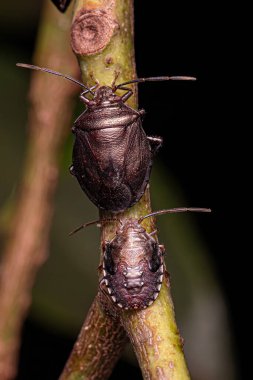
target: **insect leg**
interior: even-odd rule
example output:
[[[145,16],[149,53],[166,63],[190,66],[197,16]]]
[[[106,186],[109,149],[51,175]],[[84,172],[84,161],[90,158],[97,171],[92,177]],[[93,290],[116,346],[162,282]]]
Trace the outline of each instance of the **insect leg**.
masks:
[[[91,100],[87,99],[85,95],[88,93],[92,93],[93,95],[92,90],[93,90],[98,86],[98,82],[97,84],[91,87],[91,88],[84,91],[80,94],[80,98],[84,103],[88,105],[90,101]]]
[[[87,91],[82,92],[80,95],[80,99],[87,105],[89,105],[90,101],[90,100],[85,97],[85,93],[86,94],[90,91],[85,90]]]
[[[64,13],[68,7],[71,1],[72,0],[52,0],[52,1],[58,9],[59,10]]]
[[[69,170],[70,174],[74,176],[75,176],[75,174],[74,165],[72,165],[74,164],[70,165]]]
[[[165,249],[164,245],[159,245],[160,252],[160,256],[164,256],[165,254]]]
[[[108,297],[109,294],[107,293],[103,286],[104,285],[106,285],[105,281],[105,277],[103,277],[99,282],[99,288],[102,293],[106,296]]]
[[[116,89],[119,89],[127,91],[121,98],[123,102],[126,102],[133,94],[133,93],[132,89],[122,86],[121,88],[121,86],[117,86]]]
[[[151,147],[152,153],[153,155],[157,153],[157,152],[161,146],[163,142],[163,139],[161,137],[157,137],[147,136],[148,141],[149,140]]]

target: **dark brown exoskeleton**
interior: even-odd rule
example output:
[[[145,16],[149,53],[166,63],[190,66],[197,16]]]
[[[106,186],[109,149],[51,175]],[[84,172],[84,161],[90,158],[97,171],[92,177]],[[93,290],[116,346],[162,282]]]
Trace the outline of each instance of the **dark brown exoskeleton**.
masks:
[[[110,241],[103,243],[103,277],[99,284],[102,291],[110,295],[113,302],[119,307],[125,309],[142,309],[152,304],[157,297],[160,291],[164,273],[164,258],[165,251],[164,246],[159,244],[153,236],[157,231],[149,233],[141,226],[141,222],[146,218],[156,215],[169,213],[190,212],[210,212],[210,209],[202,208],[176,208],[174,209],[162,210],[147,215],[138,219],[127,219],[123,221],[118,229],[114,238]],[[103,223],[103,220],[88,223],[79,227],[74,231],[71,234],[90,224],[99,223]]]
[[[39,70],[62,76],[85,88],[80,97],[82,101],[86,104],[87,108],[78,118],[75,122],[72,130],[76,137],[73,149],[73,164],[70,169],[71,173],[76,177],[82,189],[93,203],[98,207],[115,213],[123,211],[135,204],[142,196],[149,181],[153,155],[161,145],[162,141],[161,137],[150,137],[146,135],[142,127],[143,110],[135,110],[124,103],[134,94],[131,89],[125,86],[129,84],[150,81],[177,80],[194,80],[194,77],[164,77],[138,78],[113,87],[96,85],[90,88],[72,78],[45,68],[24,64],[18,64],[18,66]],[[117,89],[126,92],[121,96],[116,94]],[[87,98],[88,94],[92,99]]]

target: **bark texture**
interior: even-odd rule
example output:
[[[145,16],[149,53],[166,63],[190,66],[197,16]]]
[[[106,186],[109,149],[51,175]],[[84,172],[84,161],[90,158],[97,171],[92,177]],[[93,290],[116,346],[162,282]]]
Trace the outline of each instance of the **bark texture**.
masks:
[[[93,304],[89,315],[86,320],[61,377],[60,380],[99,380],[108,378],[125,342],[124,335],[124,329],[130,338],[137,356],[143,374],[143,378],[147,380],[185,380],[190,378],[182,350],[182,342],[176,325],[173,305],[169,290],[168,274],[157,299],[148,309],[137,311],[123,311],[113,305],[111,299],[99,293],[97,300]],[[134,54],[133,29],[133,0],[76,0],[72,29],[72,47],[78,58],[84,83],[89,86],[94,85],[96,81],[101,85],[111,86],[113,82],[119,83],[130,80],[136,77]],[[117,218],[123,220],[127,218],[138,218],[151,212],[149,185],[145,193],[139,202],[130,209],[121,214],[117,214]],[[110,241],[115,235],[118,223],[114,221],[101,225],[101,245],[105,240]],[[134,94],[128,101],[128,105],[137,109],[137,87],[131,84]],[[148,232],[154,231],[155,227],[153,218],[145,219],[142,224]],[[107,335],[105,326],[113,326],[114,322],[118,326],[116,334]],[[111,212],[100,211],[100,219],[116,218]],[[90,324],[90,315],[101,315],[97,324]],[[103,347],[114,347],[118,355],[111,357],[111,348],[105,351]],[[91,357],[88,348],[96,347],[96,355]],[[101,358],[103,358],[104,371],[100,372]],[[82,348],[77,355],[77,347]],[[101,280],[101,264],[99,272]],[[90,329],[96,329],[93,334]],[[100,265],[103,260],[101,255]]]

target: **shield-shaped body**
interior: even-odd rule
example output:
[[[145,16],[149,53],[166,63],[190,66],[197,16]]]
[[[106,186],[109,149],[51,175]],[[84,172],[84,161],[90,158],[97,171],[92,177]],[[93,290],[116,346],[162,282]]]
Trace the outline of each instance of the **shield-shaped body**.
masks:
[[[114,212],[120,212],[134,205],[142,196],[149,180],[152,163],[152,149],[148,139],[141,125],[141,117],[144,111],[137,111],[124,104],[120,97],[114,95],[115,99],[108,101],[94,101],[94,106],[88,106],[87,110],[78,118],[74,125],[73,132],[76,137],[73,150],[73,165],[70,172],[75,175],[81,187],[95,205],[99,208]],[[104,88],[113,91],[108,86]]]
[[[112,299],[119,307],[126,309],[141,309],[151,305],[158,295],[160,291],[163,278],[164,270],[163,258],[164,252],[164,247],[158,243],[135,219],[131,219],[124,222],[117,232],[113,240],[104,244],[103,252],[104,256],[103,265],[103,272],[104,276],[103,280]]]

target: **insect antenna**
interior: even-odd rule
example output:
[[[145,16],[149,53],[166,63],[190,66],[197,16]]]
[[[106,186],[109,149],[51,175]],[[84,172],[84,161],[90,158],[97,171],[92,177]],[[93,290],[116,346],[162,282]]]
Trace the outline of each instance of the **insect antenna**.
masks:
[[[189,208],[184,207],[180,208],[175,208],[162,210],[153,212],[140,218],[137,223],[141,223],[144,219],[157,215],[173,213],[192,212],[211,212],[211,209],[209,208],[195,208],[193,207]]]
[[[101,224],[108,222],[119,221],[122,225],[122,221],[120,219],[112,218],[110,219],[105,219],[92,221],[81,225],[69,233],[69,236],[71,236],[77,232],[78,232],[82,229],[88,226],[95,224],[99,227],[101,226]]]
[[[188,80],[195,81],[196,79],[195,77],[187,76],[159,76],[161,77],[156,77],[138,78],[134,79],[120,84],[116,86],[116,89],[121,87],[122,86],[133,83],[138,83],[150,81],[151,82],[155,81],[159,81],[178,80]]]
[[[92,89],[94,87],[90,88],[88,87],[84,85],[84,84],[68,75],[63,74],[59,72],[46,68],[41,67],[33,65],[21,63],[16,63],[16,66],[24,68],[46,72],[50,74],[51,74],[62,77],[84,88],[89,91],[92,95],[94,95],[94,91],[93,93]]]

